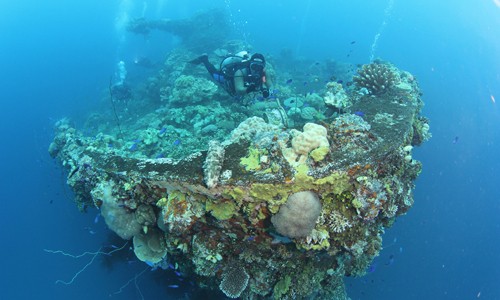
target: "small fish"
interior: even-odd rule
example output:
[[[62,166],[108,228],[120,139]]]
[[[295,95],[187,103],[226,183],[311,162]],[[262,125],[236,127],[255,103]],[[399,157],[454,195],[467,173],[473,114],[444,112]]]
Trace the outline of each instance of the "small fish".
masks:
[[[174,147],[175,146],[177,146],[181,144],[181,140],[177,139],[173,142]]]
[[[181,277],[182,275],[182,273],[178,271],[174,271],[174,274],[175,272],[176,276]]]
[[[315,62],[315,65],[319,65],[321,63],[319,62]]]
[[[114,249],[118,249],[119,247],[115,245],[114,246],[113,244],[109,246]]]
[[[393,264],[394,262],[394,256],[392,253],[389,257],[389,259],[387,263],[384,264],[387,266],[389,266]]]
[[[166,132],[167,128],[166,130],[166,127],[162,127],[159,131],[160,136],[161,135]]]
[[[356,43],[356,41],[351,41],[350,45],[351,44],[352,45]]]
[[[375,272],[377,265],[378,264],[374,263],[370,265],[367,270],[368,273],[372,273]]]
[[[138,149],[138,145],[139,144],[135,143],[131,145],[129,149],[129,151],[133,152],[137,150]]]
[[[288,79],[286,82],[286,84],[288,84],[292,83],[293,80],[292,79]]]
[[[343,80],[337,80],[337,83],[342,84],[343,84]]]
[[[173,269],[175,270],[175,266],[170,263],[168,263],[168,268]]]
[[[179,285],[172,284],[174,285],[169,285],[166,287],[171,288],[179,288]]]
[[[309,82],[303,82],[303,86],[306,86],[308,83]]]
[[[156,159],[163,158],[165,157],[163,153],[160,153],[155,156]]]
[[[458,143],[459,137],[457,136],[456,135],[452,141],[453,145],[454,144]]]
[[[94,221],[94,223],[98,223],[100,215],[100,213],[99,213],[95,216]]]
[[[255,240],[255,236],[251,236],[247,238],[247,241],[254,241]]]
[[[276,234],[275,234],[271,232],[270,234],[273,238],[271,244],[281,244],[279,243],[287,244],[292,242],[292,240],[290,238]]]
[[[363,117],[365,116],[364,112],[360,111],[355,111],[354,114],[358,116]]]
[[[108,143],[107,147],[108,145],[108,148],[113,148],[114,147],[112,143]]]
[[[91,235],[95,235],[96,232],[92,230],[89,230],[89,232]]]
[[[404,252],[403,251],[403,247],[400,247],[399,250],[400,253]]]

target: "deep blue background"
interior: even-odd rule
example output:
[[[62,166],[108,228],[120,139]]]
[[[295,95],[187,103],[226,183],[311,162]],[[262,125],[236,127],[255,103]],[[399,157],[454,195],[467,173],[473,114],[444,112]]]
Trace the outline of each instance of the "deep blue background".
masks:
[[[384,13],[390,1],[342,1],[320,0],[290,1],[213,1],[181,1],[108,1],[20,0],[0,3],[0,135],[1,139],[0,208],[0,299],[104,299],[144,268],[142,264],[117,262],[111,270],[97,260],[69,286],[53,284],[58,279],[69,280],[88,260],[76,260],[43,252],[44,248],[64,250],[71,253],[96,250],[108,241],[108,232],[102,221],[94,225],[95,210],[81,215],[71,201],[72,193],[65,185],[65,175],[46,153],[52,134],[52,124],[64,115],[75,119],[100,102],[118,60],[130,61],[142,55],[158,60],[175,45],[175,39],[165,34],[154,34],[148,39],[125,34],[118,21],[122,16],[158,18],[186,17],[203,7],[218,6],[230,10],[236,31],[263,53],[278,53],[282,47],[289,47],[299,56],[318,59],[329,58],[356,63],[367,63],[375,34],[380,33],[376,55],[416,75],[424,94],[424,114],[431,119],[432,139],[415,152],[415,157],[423,162],[425,168],[417,182],[414,208],[387,231],[384,241],[386,248],[376,260],[377,269],[365,277],[346,280],[352,299],[500,299],[500,181],[497,173],[500,168],[500,110],[490,97],[500,98],[500,10],[494,0],[460,1],[411,1],[395,0],[389,14]],[[179,299],[190,284],[181,283],[181,289],[168,289],[165,285],[178,283],[172,274],[163,275],[147,270],[138,282],[145,299]],[[112,299],[140,299],[132,285]],[[394,263],[387,265],[391,254],[395,256]],[[459,143],[451,143],[457,135]]]

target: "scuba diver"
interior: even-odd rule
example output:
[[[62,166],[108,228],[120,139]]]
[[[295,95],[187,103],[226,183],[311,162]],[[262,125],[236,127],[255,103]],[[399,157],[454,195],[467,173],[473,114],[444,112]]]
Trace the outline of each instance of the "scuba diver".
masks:
[[[241,51],[239,53],[225,57],[220,64],[219,69],[209,62],[207,54],[203,55],[189,62],[197,65],[203,63],[212,78],[218,83],[232,96],[241,96],[252,92],[261,91],[264,98],[268,98],[269,94],[270,82],[267,80],[265,70],[265,59],[263,55],[258,53],[251,55],[246,51]]]

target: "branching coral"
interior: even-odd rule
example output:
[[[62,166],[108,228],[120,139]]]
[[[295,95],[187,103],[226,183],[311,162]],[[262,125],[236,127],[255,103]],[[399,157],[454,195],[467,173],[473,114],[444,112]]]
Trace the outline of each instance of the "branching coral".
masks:
[[[397,84],[398,78],[397,73],[393,71],[389,65],[375,62],[376,63],[367,64],[363,65],[361,69],[358,69],[358,75],[354,76],[353,80],[359,88],[366,88],[371,95],[379,95],[384,93],[396,84]]]
[[[327,217],[327,223],[330,229],[335,232],[338,233],[345,231],[348,228],[352,227],[352,225],[346,217],[339,212],[335,211],[334,211],[329,215]]]

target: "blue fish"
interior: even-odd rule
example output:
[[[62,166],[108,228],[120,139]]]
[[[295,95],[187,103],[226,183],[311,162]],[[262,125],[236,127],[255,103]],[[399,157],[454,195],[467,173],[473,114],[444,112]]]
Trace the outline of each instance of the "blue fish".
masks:
[[[160,135],[166,132],[167,129],[164,127],[160,129],[159,132]]]
[[[174,147],[175,146],[177,146],[181,144],[181,140],[177,139],[173,142]]]
[[[393,264],[394,262],[394,256],[392,253],[389,257],[389,259],[387,263],[384,264],[387,266],[389,266]]]
[[[364,112],[360,111],[355,111],[354,114],[358,116],[363,117],[365,116]]]
[[[456,136],[455,137],[452,141],[453,144],[456,144],[458,142],[459,138],[460,137]]]
[[[179,288],[179,285],[172,284],[174,285],[169,285],[166,287],[171,288]]]
[[[95,216],[94,221],[94,223],[98,223],[100,215],[100,213],[99,213]]]
[[[337,83],[342,84],[343,84],[343,80],[338,80]]]
[[[138,145],[139,144],[135,143],[131,145],[129,149],[129,151],[133,152],[137,150],[138,149]]]
[[[174,271],[175,274],[177,274],[175,275],[179,277],[182,276],[182,273],[178,271]]]
[[[372,273],[375,272],[377,265],[378,264],[374,263],[370,265],[367,270],[368,273]]]
[[[173,265],[174,264],[168,263],[168,268],[173,269],[175,269],[175,266]]]
[[[288,84],[292,83],[293,79],[288,79],[286,82],[286,84]]]
[[[112,143],[108,143],[107,147],[108,145],[108,148],[113,148],[114,147]]]
[[[160,153],[155,156],[156,159],[160,158],[164,158],[165,157],[163,153]]]
[[[255,236],[251,236],[247,238],[247,241],[254,241],[255,240]]]

